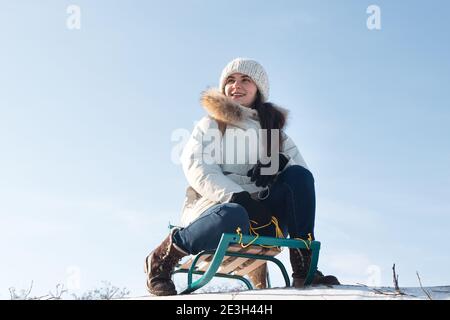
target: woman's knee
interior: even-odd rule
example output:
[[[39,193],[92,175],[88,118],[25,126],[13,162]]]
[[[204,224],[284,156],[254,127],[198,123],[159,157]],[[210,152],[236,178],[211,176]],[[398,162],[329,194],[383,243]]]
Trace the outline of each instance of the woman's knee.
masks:
[[[302,181],[306,183],[310,182],[314,183],[314,177],[312,173],[307,169],[299,165],[292,165],[287,168],[282,172],[279,174],[281,175],[283,180],[288,181],[295,181],[297,182]]]
[[[248,214],[244,207],[238,204],[234,203],[227,203],[222,205],[221,209],[216,213],[221,216],[223,228],[230,232],[235,233],[237,228],[241,228],[242,232],[246,234],[249,229],[250,225]]]

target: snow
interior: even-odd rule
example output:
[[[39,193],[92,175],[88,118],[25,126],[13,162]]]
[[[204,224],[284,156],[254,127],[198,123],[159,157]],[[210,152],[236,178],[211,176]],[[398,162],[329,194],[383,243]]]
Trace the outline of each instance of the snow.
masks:
[[[420,288],[421,287],[400,288],[403,294],[399,294],[391,287],[370,287],[359,285],[341,285],[332,287],[320,286],[310,287],[301,289],[289,288],[277,288],[258,290],[249,290],[219,293],[192,293],[187,295],[167,296],[163,297],[149,296],[132,297],[126,299],[139,300],[241,300],[430,300],[424,290],[428,293],[433,300],[450,300],[450,286],[440,286]]]

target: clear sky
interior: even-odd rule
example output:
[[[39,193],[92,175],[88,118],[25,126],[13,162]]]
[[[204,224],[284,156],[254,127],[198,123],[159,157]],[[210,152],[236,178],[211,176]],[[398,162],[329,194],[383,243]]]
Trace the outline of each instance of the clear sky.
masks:
[[[187,183],[180,166],[171,160],[175,144],[170,137],[175,130],[189,130],[205,114],[199,103],[200,91],[217,84],[222,69],[233,57],[252,57],[268,70],[271,88],[270,100],[290,110],[287,133],[293,138],[316,178],[317,205],[316,236],[322,243],[319,267],[324,273],[333,273],[345,284],[392,285],[391,266],[396,263],[400,286],[418,286],[417,270],[424,285],[450,285],[450,199],[450,41],[450,4],[445,0],[423,1],[255,1],[134,1],[89,0],[0,1],[0,298],[9,298],[9,286],[24,290],[34,280],[34,293],[45,293],[60,282],[80,293],[100,285],[102,279],[131,290],[133,294],[145,294],[144,258],[167,234],[169,221],[177,225]],[[368,30],[368,5],[380,6],[381,30]],[[80,6],[80,29],[68,29],[68,5]],[[272,274],[274,285],[283,285],[275,270]],[[289,265],[286,253],[281,258]]]

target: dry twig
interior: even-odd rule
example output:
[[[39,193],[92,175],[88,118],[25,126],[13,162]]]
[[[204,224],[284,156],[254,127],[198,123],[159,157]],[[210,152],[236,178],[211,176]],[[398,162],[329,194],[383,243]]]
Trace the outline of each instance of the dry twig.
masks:
[[[393,272],[393,276],[394,288],[397,293],[397,294],[401,295],[405,295],[405,293],[403,293],[399,287],[398,282],[398,278],[400,277],[396,274],[395,267],[395,263],[394,263],[392,268]]]
[[[427,296],[429,300],[433,300],[430,294],[426,291],[422,285],[420,277],[418,272],[416,270],[416,272],[419,282],[421,288]]]
[[[363,286],[377,294],[385,295],[388,296],[392,296],[405,295],[413,297],[415,297],[414,295],[403,293],[404,292],[399,293],[396,291],[383,290],[371,287],[368,287],[367,285],[359,283],[356,284],[359,285]]]
[[[33,298],[29,298],[29,296],[32,290],[33,286],[33,282],[32,280],[29,288],[27,292],[25,290],[21,290],[20,294],[19,295],[16,293],[16,289],[13,287],[9,288],[10,295],[10,299],[13,300],[24,300],[31,299]]]

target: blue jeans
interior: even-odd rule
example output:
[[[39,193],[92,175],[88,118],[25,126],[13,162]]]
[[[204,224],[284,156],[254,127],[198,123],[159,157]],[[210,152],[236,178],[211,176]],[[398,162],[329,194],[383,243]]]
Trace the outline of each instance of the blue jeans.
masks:
[[[263,202],[278,220],[280,229],[286,237],[307,239],[309,233],[314,240],[315,198],[314,178],[310,171],[298,165],[292,165],[279,174],[275,182],[271,187],[269,195]],[[198,218],[189,225],[174,234],[174,243],[191,254],[196,254],[204,250],[216,249],[223,233],[235,233],[238,226],[244,235],[249,233],[250,223],[246,210],[240,205],[233,203],[225,203],[216,205],[208,209]],[[275,236],[275,226],[271,225],[256,232],[263,236]]]

